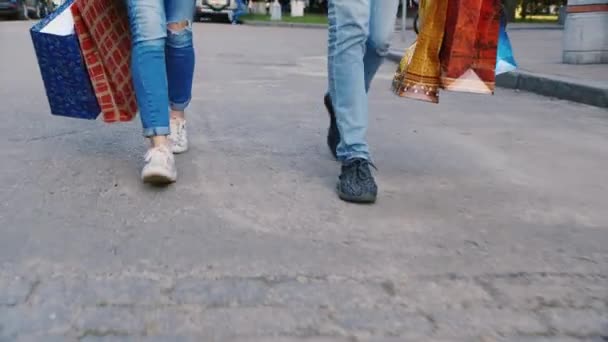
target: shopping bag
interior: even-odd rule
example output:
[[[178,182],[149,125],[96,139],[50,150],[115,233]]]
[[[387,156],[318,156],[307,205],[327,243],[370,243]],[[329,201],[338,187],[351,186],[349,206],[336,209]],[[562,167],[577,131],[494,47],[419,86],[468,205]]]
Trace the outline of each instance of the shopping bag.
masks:
[[[68,0],[49,16],[39,22],[30,29],[30,33],[52,115],[62,116],[85,119],[96,119],[101,112],[81,52],[79,42],[74,30],[74,22],[70,9],[75,0]]]
[[[81,45],[87,67],[102,113],[103,121],[108,122],[123,122],[132,120],[137,114],[137,104],[130,69],[131,57],[131,41],[127,10],[124,0],[77,0],[71,9],[74,16],[76,32]]]
[[[419,14],[422,20],[422,26],[413,50],[406,51],[405,61],[407,65],[407,68],[399,70],[393,81],[393,91],[400,96],[413,99],[435,103],[439,102],[439,88],[441,84],[441,74],[440,51],[444,37],[448,0],[426,0],[421,1]],[[411,53],[411,61],[408,54]]]
[[[404,81],[408,66],[410,65],[416,48],[417,43],[416,41],[406,49],[404,54],[399,63],[393,79],[392,88],[395,93],[400,96],[403,96],[405,91]]]
[[[495,72],[500,19],[500,0],[448,0],[448,8],[444,39],[441,51],[442,76],[441,81],[443,89],[454,91],[461,91],[488,94],[493,94],[495,86]]]
[[[496,65],[495,71],[495,75],[498,75],[512,71],[517,69],[517,64],[514,57],[512,47],[508,35],[506,31],[506,25],[507,19],[506,14],[504,11],[501,16],[500,25],[500,29],[498,43]]]

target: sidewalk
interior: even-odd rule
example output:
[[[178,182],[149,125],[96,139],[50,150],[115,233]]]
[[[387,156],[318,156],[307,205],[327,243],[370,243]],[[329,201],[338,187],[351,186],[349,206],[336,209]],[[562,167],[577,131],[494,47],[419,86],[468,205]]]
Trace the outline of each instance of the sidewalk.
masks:
[[[545,25],[513,24],[508,28],[516,59],[519,64],[519,69],[514,72],[502,75],[497,78],[497,86],[523,90],[558,98],[603,107],[608,107],[608,65],[569,65],[561,63],[563,29],[562,31],[559,26]],[[393,49],[390,56],[391,60],[398,61],[401,57],[402,51],[415,40],[414,32],[408,32],[404,42],[400,33],[393,38]]]

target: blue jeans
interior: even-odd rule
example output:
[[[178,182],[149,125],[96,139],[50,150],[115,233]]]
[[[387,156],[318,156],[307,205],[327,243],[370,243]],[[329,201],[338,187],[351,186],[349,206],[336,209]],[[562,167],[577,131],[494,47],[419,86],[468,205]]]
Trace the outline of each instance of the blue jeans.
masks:
[[[388,53],[391,36],[394,31],[399,0],[329,0],[328,16],[329,20],[329,50],[328,54],[329,90],[336,115],[338,129],[340,133],[340,142],[337,148],[338,159],[342,161],[354,158],[370,159],[369,148],[366,139],[366,135],[368,124],[368,92],[373,78]]]
[[[193,0],[126,0],[128,5],[129,18],[132,37],[132,69],[133,81],[145,137],[164,135],[170,134],[169,115],[169,109],[183,111],[188,105],[191,99],[193,77],[195,60],[192,39],[192,21],[194,13],[195,4]],[[185,28],[171,29],[172,24],[181,24],[186,23]]]
[[[232,22],[234,23],[238,23],[241,16],[247,13],[247,7],[243,0],[236,0],[237,6],[233,13]]]

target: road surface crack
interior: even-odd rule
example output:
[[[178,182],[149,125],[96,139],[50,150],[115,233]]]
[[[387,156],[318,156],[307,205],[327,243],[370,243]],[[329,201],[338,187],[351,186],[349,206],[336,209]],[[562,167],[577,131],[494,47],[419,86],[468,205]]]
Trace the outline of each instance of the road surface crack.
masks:
[[[26,304],[28,304],[36,291],[39,287],[41,283],[41,281],[39,280],[37,280],[33,282],[28,292],[25,297],[24,302]]]

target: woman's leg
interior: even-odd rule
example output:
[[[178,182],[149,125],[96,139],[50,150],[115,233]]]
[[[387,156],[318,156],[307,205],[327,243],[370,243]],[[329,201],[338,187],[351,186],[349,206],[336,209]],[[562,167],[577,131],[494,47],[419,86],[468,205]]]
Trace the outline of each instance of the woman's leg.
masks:
[[[158,183],[168,183],[176,180],[176,171],[173,156],[169,148],[167,136],[170,132],[169,123],[169,103],[165,56],[166,24],[164,0],[127,0],[129,12],[129,18],[132,37],[132,72],[134,85],[144,132],[144,136],[150,138],[152,145],[146,156],[146,164],[142,172],[142,177],[145,182]]]
[[[168,92],[165,57],[166,22],[163,0],[128,0],[130,25],[132,34],[132,68],[133,80],[145,137],[152,137],[165,136],[169,134]]]
[[[369,92],[372,80],[387,55],[389,51],[391,37],[394,31],[394,20],[397,16],[399,0],[371,0],[370,4],[371,8],[370,13],[370,32],[367,44],[366,52],[364,57],[365,77],[365,81],[366,91]]]
[[[171,140],[173,152],[178,153],[184,152],[189,148],[185,126],[185,118],[184,111],[190,103],[191,97],[195,60],[195,56],[192,39],[192,24],[194,13],[194,5],[192,0],[165,0],[165,8],[167,20],[166,67],[168,82],[168,92],[171,110]]]
[[[183,0],[165,0],[165,5],[167,21],[166,60],[170,106],[173,111],[183,112],[189,104],[191,99],[193,78],[195,62],[195,56],[192,38],[192,24],[194,12],[194,8],[193,1]]]

